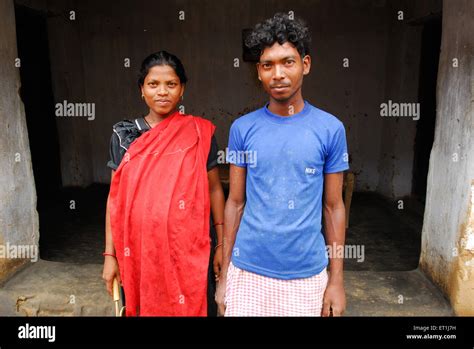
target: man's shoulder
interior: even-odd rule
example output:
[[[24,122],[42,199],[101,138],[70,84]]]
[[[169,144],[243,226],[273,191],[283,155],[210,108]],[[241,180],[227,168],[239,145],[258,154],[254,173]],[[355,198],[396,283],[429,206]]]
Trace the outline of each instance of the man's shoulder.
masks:
[[[242,129],[246,129],[250,127],[261,118],[261,114],[263,110],[263,107],[238,117],[236,120],[233,121],[232,126],[234,128]]]
[[[337,129],[341,127],[343,127],[343,125],[342,121],[340,121],[338,117],[324,110],[314,106],[310,104],[311,112],[315,117],[310,119],[319,124],[321,124],[327,128],[332,129]]]

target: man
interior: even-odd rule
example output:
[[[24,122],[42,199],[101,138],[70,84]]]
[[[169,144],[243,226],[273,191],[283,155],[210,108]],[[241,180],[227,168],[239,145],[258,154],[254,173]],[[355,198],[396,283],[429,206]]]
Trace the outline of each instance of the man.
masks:
[[[269,103],[264,107],[241,117],[233,123],[230,131],[228,159],[230,163],[230,191],[225,210],[223,263],[216,296],[220,314],[229,316],[341,316],[345,308],[345,295],[343,283],[343,258],[327,252],[326,244],[332,248],[343,247],[345,236],[345,210],[342,198],[343,171],[348,169],[347,149],[344,126],[337,118],[309,104],[302,97],[303,77],[310,72],[311,59],[308,53],[310,38],[309,30],[301,20],[291,19],[286,14],[277,14],[272,18],[258,24],[246,40],[246,46],[260,55],[257,65],[258,77],[269,96]],[[324,217],[324,236],[322,230],[322,212]],[[325,271],[329,263],[329,276]]]

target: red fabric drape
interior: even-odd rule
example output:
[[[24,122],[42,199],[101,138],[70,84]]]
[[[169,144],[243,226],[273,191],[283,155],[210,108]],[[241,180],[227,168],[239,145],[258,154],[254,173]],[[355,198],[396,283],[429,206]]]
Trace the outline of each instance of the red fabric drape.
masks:
[[[210,249],[209,227],[210,205],[206,165],[211,139],[215,126],[205,119],[176,112],[168,117],[155,127],[141,136],[131,144],[114,176],[108,200],[112,233],[125,294],[127,316],[207,316],[207,277]]]

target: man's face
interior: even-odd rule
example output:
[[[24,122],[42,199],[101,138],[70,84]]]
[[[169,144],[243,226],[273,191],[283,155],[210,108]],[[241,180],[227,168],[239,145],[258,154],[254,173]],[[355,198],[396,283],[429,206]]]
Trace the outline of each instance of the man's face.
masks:
[[[310,57],[307,55],[302,58],[296,48],[291,43],[287,42],[281,45],[277,42],[270,47],[265,48],[257,65],[258,76],[262,83],[264,89],[269,94],[271,98],[279,102],[283,102],[287,101],[297,94],[300,90],[303,82],[303,76],[309,74],[311,61]]]

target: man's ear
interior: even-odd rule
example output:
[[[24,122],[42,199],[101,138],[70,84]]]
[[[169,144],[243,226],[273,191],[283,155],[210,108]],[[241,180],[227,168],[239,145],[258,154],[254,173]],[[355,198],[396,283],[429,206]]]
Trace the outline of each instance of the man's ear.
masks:
[[[305,55],[302,59],[303,63],[303,75],[308,75],[310,71],[311,65],[311,57],[309,55]]]
[[[258,76],[258,78],[261,82],[261,78],[259,72],[260,63],[256,63],[256,67]]]

